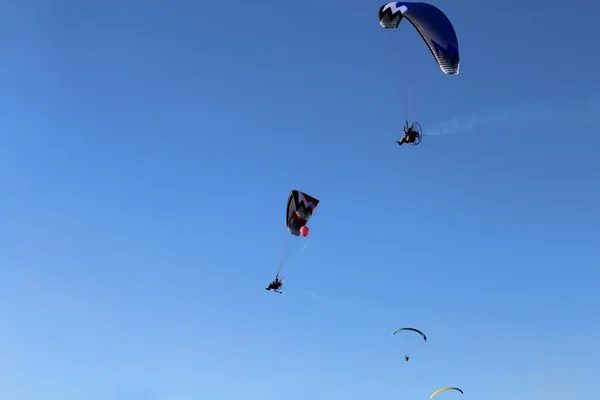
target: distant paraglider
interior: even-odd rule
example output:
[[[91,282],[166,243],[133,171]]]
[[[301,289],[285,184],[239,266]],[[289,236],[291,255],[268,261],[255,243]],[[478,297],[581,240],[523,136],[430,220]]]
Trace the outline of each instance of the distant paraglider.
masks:
[[[308,237],[310,230],[306,225],[312,216],[319,202],[319,200],[307,194],[297,190],[292,190],[289,195],[286,210],[286,226],[289,233],[295,236]],[[279,277],[283,263],[283,258],[278,266],[278,270],[274,281],[272,281],[266,289],[281,293],[281,289],[284,279]]]
[[[448,75],[455,75],[459,74],[460,61],[458,40],[454,27],[446,15],[439,9],[431,4],[420,2],[389,2],[380,7],[378,16],[380,25],[386,29],[397,29],[404,18],[412,24],[427,46],[441,70]],[[402,138],[397,142],[401,147],[405,142],[414,146],[420,144],[422,137],[421,126],[416,121],[409,125],[408,115]]]
[[[427,339],[427,338],[425,334],[419,330],[414,328],[406,327],[405,328],[401,328],[396,330],[393,332],[392,331],[392,336],[393,336],[402,331],[410,331],[415,332],[421,335],[426,343]],[[405,354],[404,359],[408,362],[410,358],[408,354]]]

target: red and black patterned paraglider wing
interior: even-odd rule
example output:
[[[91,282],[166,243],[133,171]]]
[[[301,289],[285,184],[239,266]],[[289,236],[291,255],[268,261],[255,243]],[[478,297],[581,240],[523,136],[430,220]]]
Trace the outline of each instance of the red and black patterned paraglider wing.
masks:
[[[307,228],[303,229],[306,225],[314,212],[319,202],[319,200],[305,193],[296,190],[292,190],[288,198],[286,218],[286,223],[288,230],[292,235],[298,236],[302,235],[305,236],[309,233]],[[302,234],[301,231],[305,231]]]

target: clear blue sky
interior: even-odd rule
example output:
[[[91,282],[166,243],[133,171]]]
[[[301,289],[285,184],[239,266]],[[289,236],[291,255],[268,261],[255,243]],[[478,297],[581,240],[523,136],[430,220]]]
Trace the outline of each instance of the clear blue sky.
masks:
[[[376,14],[383,1],[228,2],[107,0],[102,2],[13,0],[0,4],[0,397],[4,400],[293,400],[426,399],[436,388],[456,384],[466,393],[444,393],[440,399],[579,399],[595,390],[600,352],[600,161],[599,157],[600,95],[597,2],[436,0],[455,25],[462,54],[460,76],[443,75],[412,26],[404,23],[397,32],[380,28]],[[282,297],[263,290],[275,273],[285,232],[285,202],[291,189],[300,189],[322,200],[310,224],[311,235],[284,267],[287,291]],[[410,114],[430,133],[418,147],[398,147],[406,94],[410,92]],[[428,333],[428,343],[389,334],[400,326],[415,326]],[[413,356],[408,364],[402,358],[408,350]]]

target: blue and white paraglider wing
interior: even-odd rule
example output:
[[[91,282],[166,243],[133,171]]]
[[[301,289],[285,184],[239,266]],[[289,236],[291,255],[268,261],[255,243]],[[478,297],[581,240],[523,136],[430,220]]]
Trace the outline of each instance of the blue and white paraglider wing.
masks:
[[[401,2],[391,2],[382,6],[379,11],[379,20],[382,27],[387,28],[398,28],[402,18],[406,18],[415,28],[425,42],[441,69],[444,73],[454,75],[459,73],[459,59],[458,40],[453,25],[444,13],[436,7],[427,3]]]

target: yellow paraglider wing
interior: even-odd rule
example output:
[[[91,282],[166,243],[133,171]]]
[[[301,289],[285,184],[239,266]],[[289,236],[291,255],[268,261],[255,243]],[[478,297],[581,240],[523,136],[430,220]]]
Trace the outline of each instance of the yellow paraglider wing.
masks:
[[[454,387],[446,387],[435,391],[430,397],[430,400],[435,396],[440,393],[444,391],[451,390],[456,390],[460,392],[462,394],[464,394],[462,390],[460,388]]]

